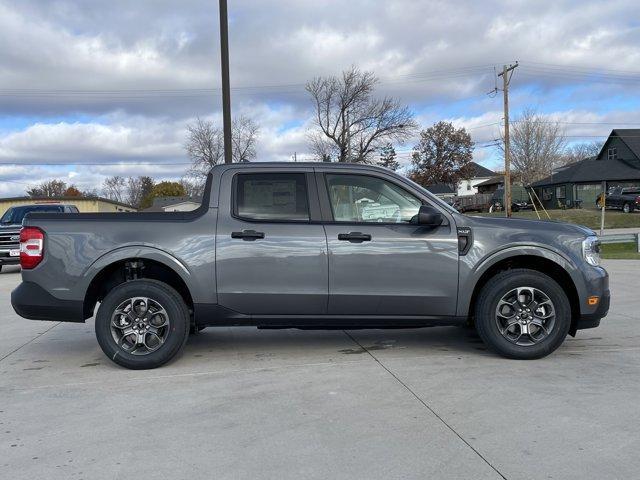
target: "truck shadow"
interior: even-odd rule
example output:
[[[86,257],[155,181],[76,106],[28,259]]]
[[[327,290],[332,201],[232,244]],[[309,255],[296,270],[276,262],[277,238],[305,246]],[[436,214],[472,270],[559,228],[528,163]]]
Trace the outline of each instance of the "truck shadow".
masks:
[[[433,353],[464,354],[485,352],[486,348],[473,329],[454,327],[432,327],[413,329],[390,329],[340,330],[300,330],[296,329],[260,330],[253,327],[238,327],[220,328],[212,327],[190,336],[184,355],[202,357],[214,352],[231,351],[241,354],[267,357],[306,354],[319,354],[360,355],[369,353],[374,354],[383,352],[396,355],[423,355],[429,352]]]

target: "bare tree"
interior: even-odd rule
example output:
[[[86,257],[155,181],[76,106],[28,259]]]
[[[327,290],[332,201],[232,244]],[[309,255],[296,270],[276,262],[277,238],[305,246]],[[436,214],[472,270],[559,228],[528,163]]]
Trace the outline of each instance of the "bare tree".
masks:
[[[139,208],[144,198],[151,194],[151,193],[156,182],[151,177],[145,176],[141,176],[137,177],[129,177],[126,181],[126,188],[124,193],[125,203],[135,207]]]
[[[410,177],[416,182],[424,186],[442,183],[455,187],[459,181],[469,178],[472,172],[470,163],[473,157],[473,143],[470,136],[464,128],[456,129],[452,123],[441,121],[429,128],[420,132],[420,142],[413,148],[412,159],[413,168]]]
[[[566,148],[562,154],[560,160],[562,164],[566,165],[589,158],[597,157],[603,145],[601,142],[593,141],[595,142],[584,142],[571,145]]]
[[[324,137],[333,146],[329,149],[320,142],[320,136],[312,136],[311,146],[317,155],[320,150],[322,156],[329,154],[335,155],[340,162],[350,161],[371,163],[380,147],[388,141],[403,143],[418,128],[410,110],[391,97],[376,98],[373,96],[378,80],[373,72],[363,72],[353,65],[349,70],[344,71],[341,76],[317,77],[307,83],[306,89],[312,97],[315,107],[315,123]]]
[[[117,175],[112,177],[106,178],[103,183],[103,195],[108,198],[115,201],[119,202],[124,203],[126,199],[126,189],[127,183],[124,177],[118,176]]]
[[[213,166],[224,162],[224,138],[222,128],[209,121],[197,118],[195,122],[187,126],[188,134],[185,148],[192,164],[188,177],[204,179]],[[232,156],[233,162],[249,162],[257,156],[256,147],[259,131],[259,126],[255,121],[245,116],[241,116],[234,120],[232,126]]]
[[[199,197],[203,195],[205,185],[204,183],[204,179],[199,178],[195,178],[191,176],[186,175],[179,182],[182,186],[189,197]]]
[[[510,131],[510,156],[515,175],[525,184],[529,184],[551,174],[553,168],[562,164],[562,156],[565,145],[565,138],[562,126],[559,122],[549,121],[547,117],[539,114],[534,109],[525,109],[517,120],[513,122]],[[504,150],[504,143],[500,146]]]

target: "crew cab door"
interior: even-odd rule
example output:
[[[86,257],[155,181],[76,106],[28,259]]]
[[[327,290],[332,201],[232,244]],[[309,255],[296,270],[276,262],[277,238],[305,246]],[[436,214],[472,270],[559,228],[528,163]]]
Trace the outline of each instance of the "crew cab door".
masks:
[[[329,314],[345,315],[442,316],[455,315],[458,283],[458,245],[456,229],[453,219],[442,206],[432,205],[441,210],[446,221],[439,227],[427,227],[408,223],[417,214],[421,204],[429,204],[428,198],[393,176],[382,173],[346,173],[344,169],[325,168],[318,168],[318,186],[329,251]]]
[[[316,184],[312,168],[267,168],[231,169],[222,174],[216,237],[216,272],[218,299],[220,305],[240,313],[260,315],[310,315],[326,313],[328,292],[328,268],[326,236],[320,218]]]

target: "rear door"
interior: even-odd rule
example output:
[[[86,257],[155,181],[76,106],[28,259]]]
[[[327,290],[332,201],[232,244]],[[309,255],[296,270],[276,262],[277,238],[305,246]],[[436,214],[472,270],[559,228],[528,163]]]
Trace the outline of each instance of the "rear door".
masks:
[[[341,315],[442,316],[455,315],[458,283],[458,245],[456,229],[453,219],[441,206],[431,205],[441,209],[446,223],[434,229],[408,223],[423,203],[429,203],[427,199],[393,176],[382,173],[348,174],[341,169],[320,168],[318,182],[329,251],[329,314]]]
[[[328,292],[328,268],[326,236],[321,222],[315,179],[311,168],[276,169],[266,167],[246,169],[241,168],[226,170],[222,177],[216,238],[216,271],[218,300],[221,305],[240,313],[260,315],[317,315],[326,313]]]

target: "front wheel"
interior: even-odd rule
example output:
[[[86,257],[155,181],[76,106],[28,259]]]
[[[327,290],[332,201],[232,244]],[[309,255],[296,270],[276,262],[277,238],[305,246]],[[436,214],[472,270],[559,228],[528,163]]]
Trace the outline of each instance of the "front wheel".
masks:
[[[114,288],[102,301],[95,320],[96,337],[104,353],[114,362],[124,367],[132,369],[149,369],[159,367],[173,358],[183,349],[189,334],[190,320],[188,308],[181,296],[173,288],[162,282],[146,279],[142,279],[124,283]]]
[[[543,357],[555,351],[563,342],[570,328],[571,322],[571,311],[569,301],[565,292],[552,278],[539,272],[526,269],[513,269],[501,273],[490,279],[480,293],[475,312],[475,324],[479,335],[487,346],[493,351],[508,358],[519,359],[535,359]]]

